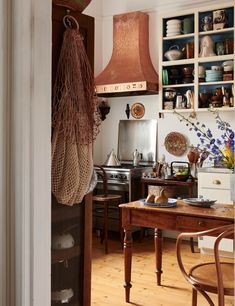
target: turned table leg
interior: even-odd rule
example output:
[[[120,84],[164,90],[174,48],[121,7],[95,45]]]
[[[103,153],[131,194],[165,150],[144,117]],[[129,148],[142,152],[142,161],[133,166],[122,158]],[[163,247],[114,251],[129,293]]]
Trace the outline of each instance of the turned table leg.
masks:
[[[161,283],[162,265],[162,240],[163,242],[162,234],[162,230],[157,228],[158,229],[155,229],[154,241],[155,247],[156,265],[156,269],[157,283],[160,287]]]
[[[125,290],[125,298],[127,303],[131,302],[130,301],[130,288],[132,287],[131,282],[131,274],[132,256],[132,234],[130,229],[126,229],[124,228],[125,233],[124,242],[124,264],[125,278],[125,282],[124,286]]]

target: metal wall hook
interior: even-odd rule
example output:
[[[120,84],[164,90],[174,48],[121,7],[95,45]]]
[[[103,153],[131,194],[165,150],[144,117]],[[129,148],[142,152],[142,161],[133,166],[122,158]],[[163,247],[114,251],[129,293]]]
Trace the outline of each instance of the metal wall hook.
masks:
[[[73,28],[73,23],[75,24],[77,29],[79,29],[79,25],[76,19],[71,15],[68,15],[68,14],[64,16],[63,19],[63,23],[66,28]]]

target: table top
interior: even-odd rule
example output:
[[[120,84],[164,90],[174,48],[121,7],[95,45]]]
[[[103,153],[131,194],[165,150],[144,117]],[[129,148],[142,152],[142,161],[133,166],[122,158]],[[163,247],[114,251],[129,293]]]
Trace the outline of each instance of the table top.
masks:
[[[140,201],[136,201],[119,205],[122,209],[137,210],[142,210],[150,212],[151,211],[155,213],[164,213],[174,215],[179,215],[194,216],[206,218],[221,219],[230,220],[234,220],[235,213],[235,209],[233,205],[224,203],[217,203],[208,208],[199,207],[190,205],[183,202],[183,200],[177,200],[177,206],[175,207],[166,208],[146,206],[143,201],[139,200]]]

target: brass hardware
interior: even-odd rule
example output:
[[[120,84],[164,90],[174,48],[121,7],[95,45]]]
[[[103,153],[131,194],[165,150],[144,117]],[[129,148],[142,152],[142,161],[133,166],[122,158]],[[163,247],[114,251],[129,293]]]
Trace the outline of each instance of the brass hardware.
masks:
[[[199,226],[203,226],[204,221],[203,223],[203,221],[199,221],[198,224]]]
[[[213,180],[213,184],[218,185],[222,184],[221,183],[221,181],[219,180]]]

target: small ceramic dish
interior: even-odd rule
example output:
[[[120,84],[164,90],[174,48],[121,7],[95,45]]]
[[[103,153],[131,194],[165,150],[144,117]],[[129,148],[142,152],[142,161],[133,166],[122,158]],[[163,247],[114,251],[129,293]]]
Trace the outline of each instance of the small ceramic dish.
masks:
[[[212,200],[200,198],[189,198],[187,199],[183,199],[184,203],[195,206],[206,208],[208,208],[215,204],[215,202],[218,200]]]

